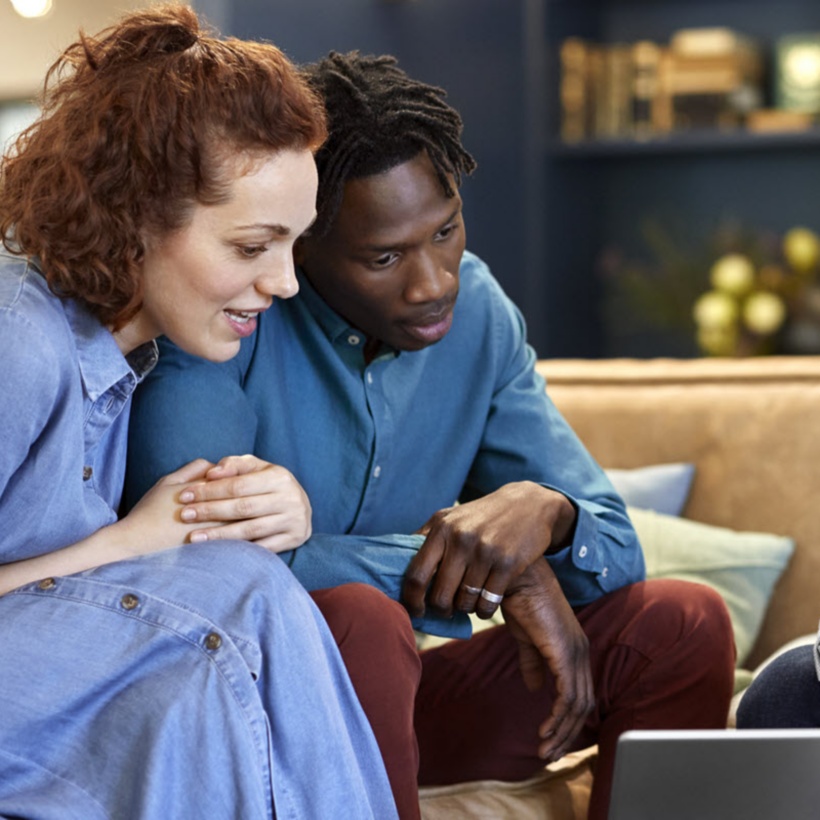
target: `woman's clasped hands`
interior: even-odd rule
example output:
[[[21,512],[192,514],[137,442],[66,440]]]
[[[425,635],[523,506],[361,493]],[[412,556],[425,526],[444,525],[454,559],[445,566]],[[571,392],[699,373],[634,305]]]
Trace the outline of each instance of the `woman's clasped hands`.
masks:
[[[216,465],[204,459],[197,459],[161,479],[119,524],[138,526],[144,536],[139,540],[145,544],[146,527],[163,532],[158,541],[167,547],[186,542],[195,543],[218,539],[249,540],[277,553],[301,546],[312,534],[312,509],[305,491],[290,471],[251,455],[224,457]]]

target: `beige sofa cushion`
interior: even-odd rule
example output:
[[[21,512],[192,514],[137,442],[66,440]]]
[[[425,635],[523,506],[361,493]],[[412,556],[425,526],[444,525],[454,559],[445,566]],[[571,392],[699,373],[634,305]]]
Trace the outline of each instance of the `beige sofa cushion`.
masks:
[[[815,629],[820,611],[820,516],[816,512],[820,480],[820,357],[774,357],[742,360],[705,359],[689,360],[560,360],[539,362],[539,371],[547,378],[549,395],[603,467],[627,468],[669,462],[693,462],[697,468],[684,516],[694,520],[738,530],[750,530],[791,536],[797,542],[794,556],[777,586],[748,665],[754,666],[788,640]]]
[[[518,783],[508,783],[496,781],[484,781],[440,787],[428,787],[420,790],[421,817],[426,820],[499,820],[508,818],[518,820],[574,820],[586,817],[597,750],[592,748],[567,755],[538,776]]]

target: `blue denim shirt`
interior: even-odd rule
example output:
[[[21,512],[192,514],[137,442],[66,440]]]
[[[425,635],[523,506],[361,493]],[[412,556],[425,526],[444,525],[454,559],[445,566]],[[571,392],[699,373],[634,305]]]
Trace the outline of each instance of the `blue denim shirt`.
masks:
[[[161,475],[200,455],[215,461],[224,455],[249,452],[290,469],[305,488],[313,505],[314,532],[374,536],[389,533],[413,533],[436,511],[457,501],[482,496],[510,482],[528,479],[562,492],[576,505],[578,515],[573,544],[548,558],[573,606],[585,604],[614,589],[645,577],[642,553],[622,500],[545,393],[544,382],[534,370],[535,352],[526,344],[524,320],[480,259],[465,252],[460,271],[461,288],[450,333],[439,343],[413,353],[386,350],[369,364],[364,360],[364,335],[329,308],[301,274],[299,296],[276,304],[260,318],[257,333],[244,341],[237,358],[218,365],[187,355],[162,339],[160,362],[135,395],[126,492],[133,502]],[[381,556],[400,575],[408,560],[407,553]],[[356,548],[337,549],[339,571]]]
[[[28,584],[0,598],[0,815],[51,820],[130,818],[161,820],[170,817],[291,818],[352,816],[380,820],[398,816],[380,753],[328,627],[312,601],[278,556],[247,542],[218,541],[163,551],[66,577]],[[124,358],[112,336],[81,304],[53,297],[34,263],[0,253],[0,416],[4,430],[0,455],[0,564],[36,555],[73,543],[115,520],[123,476],[130,395],[157,358],[153,342]]]
[[[124,475],[130,399],[138,383],[157,361],[155,342],[141,346],[125,359],[111,334],[79,302],[54,298],[34,262],[0,253],[0,419],[4,428],[0,453],[0,563],[33,557],[78,541],[116,520]]]

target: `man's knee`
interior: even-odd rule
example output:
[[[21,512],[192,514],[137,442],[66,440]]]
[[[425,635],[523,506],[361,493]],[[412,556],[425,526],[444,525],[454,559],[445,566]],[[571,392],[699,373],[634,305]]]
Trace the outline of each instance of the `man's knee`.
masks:
[[[361,583],[350,583],[333,588],[315,591],[311,595],[328,623],[338,643],[359,639],[370,641],[375,653],[379,644],[389,643],[405,645],[415,655],[415,637],[409,616],[403,606],[372,586]]]
[[[617,604],[620,617],[613,617],[619,631],[615,639],[617,643],[630,645],[650,658],[671,650],[697,661],[700,667],[717,666],[725,672],[732,669],[735,655],[732,625],[727,607],[720,594],[706,585],[671,579],[656,579],[632,585],[612,594],[613,604]]]
[[[373,587],[358,582],[310,593],[328,625],[338,646],[355,688],[372,723],[379,723],[378,712],[383,710],[385,704],[390,704],[394,719],[397,699],[412,716],[412,706],[421,675],[421,664],[409,615],[401,605]]]
[[[659,579],[646,583],[647,599],[647,615],[655,630],[665,631],[674,644],[682,660],[689,659],[700,667],[706,675],[725,678],[730,687],[736,654],[731,620],[728,609],[722,597],[712,588],[702,584],[670,579]]]

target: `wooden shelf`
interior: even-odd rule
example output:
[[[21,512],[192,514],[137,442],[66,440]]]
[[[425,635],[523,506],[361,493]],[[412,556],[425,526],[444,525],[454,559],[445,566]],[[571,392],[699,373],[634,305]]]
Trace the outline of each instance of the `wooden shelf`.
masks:
[[[586,140],[571,144],[555,140],[548,146],[548,154],[555,159],[568,159],[619,158],[635,156],[642,156],[730,152],[743,152],[812,149],[820,149],[820,127],[805,131],[784,133],[753,133],[741,129],[730,131],[715,131],[711,130],[682,132],[663,137],[655,137],[641,140],[632,138],[621,138],[606,140]]]

